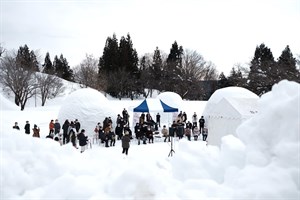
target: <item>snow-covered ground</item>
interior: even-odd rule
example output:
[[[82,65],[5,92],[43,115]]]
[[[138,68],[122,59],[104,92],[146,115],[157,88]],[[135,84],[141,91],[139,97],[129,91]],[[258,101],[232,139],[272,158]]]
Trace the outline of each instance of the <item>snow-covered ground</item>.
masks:
[[[60,146],[57,142],[44,138],[48,133],[48,125],[51,119],[57,119],[61,110],[61,105],[66,105],[67,95],[47,102],[46,107],[35,107],[32,101],[22,112],[1,94],[1,122],[0,126],[1,156],[0,162],[1,172],[0,199],[198,199],[284,199],[299,200],[300,194],[299,172],[300,166],[300,148],[299,144],[300,122],[300,85],[293,82],[283,81],[273,87],[272,92],[265,94],[259,101],[259,113],[241,125],[237,131],[238,138],[231,135],[222,138],[221,147],[211,146],[202,141],[174,140],[175,155],[168,157],[171,144],[156,140],[154,144],[140,145],[133,139],[127,158],[122,153],[121,143],[117,141],[116,146],[107,148],[102,145],[95,144],[83,153],[69,145]],[[122,109],[139,105],[142,100],[113,100],[109,97],[104,106],[121,114]],[[183,101],[182,110],[186,112],[190,121],[194,111],[200,116],[207,102]],[[27,119],[31,125],[37,124],[41,129],[41,138],[34,138],[30,135],[25,135],[23,128]],[[95,97],[89,96],[89,92],[81,92],[86,104],[94,104]],[[70,101],[69,106],[88,115],[87,111],[83,105],[75,105]],[[12,130],[15,121],[19,123],[20,131]],[[115,117],[115,113],[107,113]],[[105,118],[96,120],[102,122]],[[95,127],[82,127],[87,129]]]

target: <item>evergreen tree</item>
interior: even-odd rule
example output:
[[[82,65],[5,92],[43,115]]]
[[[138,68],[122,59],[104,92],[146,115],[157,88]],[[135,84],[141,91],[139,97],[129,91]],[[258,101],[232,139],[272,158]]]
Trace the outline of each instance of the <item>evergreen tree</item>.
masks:
[[[291,81],[295,81],[300,82],[300,77],[299,70],[297,70],[296,65],[296,59],[294,58],[289,46],[286,46],[286,47],[282,52],[281,56],[279,58],[277,63],[278,69],[278,73],[276,77],[278,82],[281,80],[286,79]]]
[[[163,84],[163,90],[177,92],[177,86],[181,85],[183,80],[183,78],[181,76],[182,64],[182,60],[183,50],[182,46],[178,46],[177,42],[175,41],[172,45],[172,49],[171,47],[170,52],[167,59],[167,63],[165,68],[163,72],[163,81],[162,86]]]
[[[133,44],[131,38],[129,34],[128,33],[126,39],[124,36],[120,39],[119,50],[119,66],[127,71],[131,73],[136,73],[138,70],[138,56],[136,51],[133,47]]]
[[[230,76],[228,77],[228,81],[230,86],[234,86],[243,87],[244,85],[244,79],[241,71],[238,67],[237,71],[234,66],[230,72]]]
[[[162,70],[163,64],[160,52],[160,51],[157,46],[154,52],[152,66],[151,71],[152,71],[151,75],[152,73],[153,82],[157,84],[154,85],[154,88],[160,90],[161,81],[162,73],[161,74]]]
[[[42,65],[43,67],[43,73],[50,74],[54,74],[54,69],[53,65],[51,61],[49,52],[47,52],[44,60],[44,64]]]
[[[182,65],[182,60],[183,50],[182,46],[179,47],[176,41],[172,44],[172,49],[171,47],[170,52],[167,59],[167,64],[175,67],[181,67]]]
[[[24,68],[26,70],[35,71],[39,71],[39,64],[38,62],[35,54],[34,51],[30,51],[27,45],[25,43],[24,47],[20,46],[17,53],[16,60],[16,61],[20,67]]]
[[[106,73],[111,72],[117,71],[119,68],[119,52],[118,41],[115,34],[113,34],[113,37],[108,37],[105,44],[102,57],[100,57],[99,64],[99,74],[101,70],[102,71]]]
[[[222,71],[220,75],[219,74],[218,85],[218,89],[223,88],[230,86],[229,80],[227,78]]]
[[[271,89],[273,85],[276,81],[277,71],[276,63],[274,60],[273,54],[269,48],[264,45],[266,44],[262,44],[259,46],[257,46],[254,54],[254,58],[252,60],[250,64],[250,70],[248,78],[248,89],[260,96],[261,95],[271,90]]]
[[[56,56],[55,56],[53,64],[54,70],[55,68],[55,73],[57,76],[69,81],[74,81],[74,76],[73,71],[68,64],[67,59],[63,57],[63,54],[61,54],[59,58]]]

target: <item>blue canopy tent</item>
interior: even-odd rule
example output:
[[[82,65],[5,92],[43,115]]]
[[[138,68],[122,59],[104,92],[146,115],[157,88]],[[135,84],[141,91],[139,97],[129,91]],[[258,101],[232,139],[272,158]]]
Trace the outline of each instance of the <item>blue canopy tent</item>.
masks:
[[[173,113],[173,115],[178,112],[178,108],[175,108],[168,105],[161,100],[159,99],[145,99],[141,104],[136,107],[135,107],[132,109],[134,114],[133,117],[133,126],[137,123],[139,122],[140,113],[152,113],[152,114],[156,113],[160,113],[161,117],[161,123],[165,124],[169,124],[169,121],[170,117],[173,118],[169,115],[172,113]],[[166,120],[168,121],[164,121],[164,119]]]
[[[141,104],[133,109],[133,112],[178,112],[178,108],[174,108],[168,105],[161,100],[159,99],[145,99]]]

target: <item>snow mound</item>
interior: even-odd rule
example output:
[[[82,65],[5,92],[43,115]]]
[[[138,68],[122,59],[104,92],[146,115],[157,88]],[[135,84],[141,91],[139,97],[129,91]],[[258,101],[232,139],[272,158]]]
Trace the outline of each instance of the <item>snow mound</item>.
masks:
[[[0,105],[0,110],[19,110],[18,106],[16,106],[16,105],[6,98],[1,94],[0,95],[0,100],[1,98]]]
[[[102,121],[99,120],[105,120],[105,117],[111,117],[114,123],[117,113],[110,107],[114,107],[109,105],[110,103],[103,94],[96,90],[88,88],[79,89],[67,96],[62,105],[59,111],[58,118],[62,124],[67,118],[69,121],[73,121],[77,118],[81,124],[81,128],[85,129],[87,134],[91,135],[97,123],[100,122],[102,125]]]
[[[156,98],[157,98],[161,100],[168,105],[172,107],[181,109],[182,107],[182,98],[177,93],[171,92],[162,92],[164,93],[160,93]]]

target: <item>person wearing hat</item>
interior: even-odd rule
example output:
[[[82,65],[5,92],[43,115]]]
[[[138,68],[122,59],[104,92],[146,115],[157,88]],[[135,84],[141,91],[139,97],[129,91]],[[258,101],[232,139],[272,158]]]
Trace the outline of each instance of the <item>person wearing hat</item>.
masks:
[[[122,154],[126,153],[124,154],[128,155],[128,151],[130,146],[130,139],[129,132],[127,131],[125,131],[125,135],[123,136],[121,140],[122,140],[122,147],[123,149]]]

